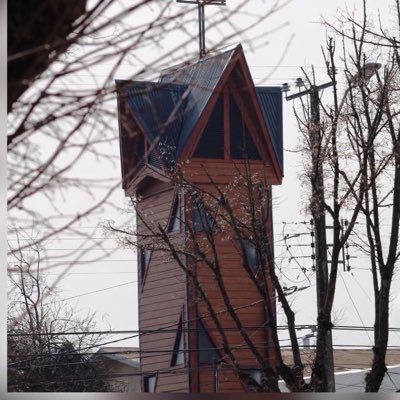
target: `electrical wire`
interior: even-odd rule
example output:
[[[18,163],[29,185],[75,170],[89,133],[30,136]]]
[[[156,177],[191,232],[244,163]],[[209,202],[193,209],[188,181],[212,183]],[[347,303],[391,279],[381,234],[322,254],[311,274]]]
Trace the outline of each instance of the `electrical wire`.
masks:
[[[175,326],[179,324],[173,324],[163,328],[163,327],[154,329],[140,330],[120,330],[112,331],[114,330],[102,331],[90,331],[70,332],[66,331],[58,332],[43,333],[42,336],[81,335],[90,335],[94,334],[98,335],[133,334],[144,334],[166,332],[164,333],[178,332],[178,329],[169,329],[173,326]],[[373,331],[375,327],[371,326],[343,325],[332,326],[332,330],[349,331]],[[38,333],[30,333],[9,333],[8,337],[29,336],[38,336]],[[302,324],[294,326],[296,330],[309,329],[317,326],[314,324]],[[243,328],[251,330],[263,328],[264,324],[260,326],[246,326]],[[289,326],[285,325],[278,325],[276,330],[287,330]],[[395,332],[400,332],[400,327],[389,327],[388,330]],[[237,331],[237,327],[225,327],[222,329]],[[189,331],[197,331],[197,328],[180,328]],[[209,327],[208,330],[218,330],[218,328]]]
[[[365,327],[365,325],[360,313],[352,297],[345,281],[340,270],[339,269],[339,274],[341,278],[344,285],[346,291],[356,313],[358,316],[363,327]],[[372,346],[373,342],[367,330],[366,332],[368,337]]]

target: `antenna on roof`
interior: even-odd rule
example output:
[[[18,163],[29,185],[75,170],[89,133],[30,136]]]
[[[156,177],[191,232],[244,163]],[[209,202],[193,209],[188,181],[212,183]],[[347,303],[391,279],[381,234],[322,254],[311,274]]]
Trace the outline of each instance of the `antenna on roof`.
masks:
[[[226,0],[175,0],[179,3],[183,3],[196,4],[198,5],[199,25],[199,58],[202,58],[206,54],[205,43],[205,22],[204,5],[215,5],[226,6]]]

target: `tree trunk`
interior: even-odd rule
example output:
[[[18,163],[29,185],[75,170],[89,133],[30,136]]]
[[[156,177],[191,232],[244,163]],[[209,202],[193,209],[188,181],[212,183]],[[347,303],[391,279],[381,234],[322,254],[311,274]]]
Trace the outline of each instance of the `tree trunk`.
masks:
[[[373,358],[371,371],[367,374],[365,379],[366,383],[365,390],[367,392],[378,392],[387,370],[385,359],[387,350],[389,331],[389,306],[390,280],[382,280],[381,286],[376,304],[375,321],[374,327],[375,335],[375,344],[373,348]]]
[[[329,385],[326,366],[328,365],[329,360],[329,356],[328,352],[332,350],[327,348],[331,342],[332,328],[332,324],[329,316],[322,313],[319,314],[318,321],[318,327],[316,349],[316,354],[313,367],[312,380],[310,384],[314,392],[329,392]]]

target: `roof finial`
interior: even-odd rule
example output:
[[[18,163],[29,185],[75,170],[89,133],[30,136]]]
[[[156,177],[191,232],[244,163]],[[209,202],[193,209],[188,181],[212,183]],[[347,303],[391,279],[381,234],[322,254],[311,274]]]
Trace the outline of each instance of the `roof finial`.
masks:
[[[206,53],[205,42],[205,22],[204,5],[226,5],[226,0],[175,0],[179,3],[185,3],[196,4],[198,5],[199,27],[199,58],[203,58]]]

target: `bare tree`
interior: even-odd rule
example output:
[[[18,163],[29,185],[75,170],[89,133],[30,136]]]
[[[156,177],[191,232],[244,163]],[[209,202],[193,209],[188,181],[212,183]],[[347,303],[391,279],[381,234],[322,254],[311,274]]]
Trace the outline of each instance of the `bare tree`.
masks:
[[[204,172],[208,177],[207,183],[203,185],[190,183],[185,176],[184,165],[175,167],[173,173],[166,176],[172,188],[184,198],[185,212],[178,218],[183,232],[187,232],[186,241],[171,234],[168,221],[156,220],[151,211],[142,207],[140,198],[132,199],[138,225],[141,229],[132,228],[120,229],[111,227],[123,244],[135,248],[139,254],[147,251],[153,254],[161,254],[164,260],[174,260],[187,277],[197,294],[196,306],[199,307],[201,317],[211,321],[220,338],[224,363],[227,368],[235,371],[248,389],[254,391],[280,392],[278,384],[279,376],[283,379],[291,392],[309,391],[313,390],[304,380],[303,371],[304,367],[301,357],[295,325],[295,315],[291,308],[289,298],[292,291],[287,291],[279,278],[274,261],[271,222],[272,224],[270,188],[267,177],[248,162],[235,166],[235,177],[230,184],[221,184],[216,182],[211,171],[204,164]],[[222,248],[226,242],[233,243],[240,257],[243,276],[255,288],[258,298],[255,304],[262,304],[268,325],[259,329],[267,334],[270,339],[267,349],[260,349],[258,339],[253,337],[255,332],[248,329],[243,321],[242,308],[236,309],[229,286],[229,280],[232,265],[228,271]],[[243,348],[249,350],[257,362],[264,378],[259,384],[248,374],[236,355],[237,349],[231,342],[225,330],[226,317],[231,318],[243,342]],[[276,300],[282,307],[287,321],[291,347],[292,360],[288,365],[279,342],[276,314]],[[197,265],[195,270],[188,265]],[[215,290],[219,300],[215,300]]]
[[[108,386],[106,382],[107,372],[100,362],[93,362],[90,349],[97,347],[101,336],[92,333],[95,329],[93,314],[80,318],[76,315],[77,310],[66,305],[46,283],[45,279],[40,269],[40,249],[34,245],[30,251],[15,253],[13,261],[9,268],[10,295],[9,302],[9,310],[7,322],[8,338],[8,390],[12,392],[57,392],[66,391],[71,392],[108,391]]]
[[[347,134],[357,155],[364,149],[368,149],[367,162],[364,173],[368,189],[364,194],[362,207],[366,227],[360,247],[370,257],[375,303],[374,342],[372,367],[366,378],[366,392],[374,392],[378,391],[387,370],[385,361],[389,334],[389,315],[391,288],[396,266],[400,256],[399,228],[400,214],[400,114],[398,89],[400,82],[400,58],[399,54],[400,36],[400,2],[396,0],[392,6],[395,23],[393,29],[379,20],[379,27],[375,28],[369,16],[369,11],[365,0],[362,19],[358,20],[350,15],[344,16],[339,32],[347,43],[349,41],[354,50],[346,59],[350,59],[359,72],[369,59],[368,55],[378,51],[383,65],[382,72],[377,73],[377,82],[372,88],[361,84],[358,96],[351,96],[345,106],[344,111],[345,115],[344,124]],[[371,141],[367,141],[366,132],[376,132]],[[389,240],[384,239],[389,234]]]
[[[27,241],[10,242],[10,254],[30,247],[33,238],[36,245],[68,234],[82,239],[75,252],[49,260],[49,268],[64,263],[69,268],[81,259],[97,261],[109,255],[113,250],[105,249],[104,242],[91,232],[81,228],[89,216],[101,213],[104,209],[115,210],[116,204],[110,200],[119,184],[119,178],[112,174],[119,159],[116,150],[117,136],[114,78],[120,74],[131,79],[138,77],[143,73],[150,74],[191,55],[191,44],[197,41],[197,33],[186,28],[195,22],[196,15],[190,7],[182,5],[177,8],[174,1],[159,1],[137,0],[133,2],[99,0],[87,3],[83,0],[74,2],[74,7],[64,7],[65,2],[43,2],[39,8],[35,2],[13,1],[9,8],[8,42],[9,84],[8,110],[9,130],[7,139],[8,161],[8,205],[10,232],[33,232]],[[256,37],[251,31],[282,8],[287,2],[277,2],[271,7],[261,8],[258,14],[239,27],[237,20],[244,14],[245,0],[223,9],[207,19],[207,29],[214,31],[212,42],[207,46],[209,51],[236,40],[246,33],[246,40],[256,46],[266,40],[264,36]],[[170,35],[178,38],[171,47],[162,48]],[[98,173],[100,163],[109,167],[110,174]],[[228,23],[223,30],[219,26]]]
[[[316,221],[328,215],[333,222],[332,250],[327,254],[326,225],[321,226],[321,236],[316,244],[330,259],[330,268],[324,258],[326,275],[323,284],[324,290],[318,289],[321,302],[318,317],[317,350],[316,367],[313,373],[317,388],[323,390],[332,379],[332,375],[328,376],[326,353],[323,352],[332,329],[331,316],[335,295],[339,263],[343,262],[342,250],[363,214],[366,221],[366,231],[360,240],[362,250],[370,255],[375,299],[375,329],[374,358],[371,371],[366,377],[366,391],[378,391],[386,370],[385,357],[388,341],[390,288],[399,254],[399,198],[400,194],[398,149],[399,145],[398,93],[399,75],[398,39],[388,34],[381,24],[380,33],[372,32],[365,1],[361,23],[353,16],[343,17],[340,28],[327,24],[341,37],[343,46],[342,58],[346,75],[344,93],[339,89],[340,78],[337,73],[337,52],[334,40],[330,39],[324,56],[330,84],[333,88],[331,101],[322,101],[318,92],[319,88],[312,75],[306,75],[310,92],[316,92],[317,100],[313,105],[303,103],[304,117],[299,117],[299,125],[305,137],[304,146],[308,153],[310,162],[308,176],[311,189],[310,211]],[[387,247],[382,238],[384,214],[390,221],[390,238]],[[372,57],[378,53],[384,66],[381,73],[381,64]],[[395,1],[395,11],[398,19],[399,2]]]
[[[174,1],[160,1],[138,0],[131,2],[104,0],[88,1],[74,2],[74,8],[64,2],[43,2],[39,7],[33,2],[12,2],[9,9],[9,44],[8,48],[9,78],[8,118],[9,130],[7,141],[9,186],[7,200],[11,233],[32,232],[25,241],[10,242],[9,257],[16,257],[24,265],[24,251],[36,246],[45,245],[47,240],[69,234],[82,238],[82,242],[68,257],[73,261],[65,261],[62,255],[57,259],[35,252],[28,264],[40,262],[42,266],[38,271],[65,263],[69,268],[95,248],[102,252],[90,261],[98,260],[110,254],[101,240],[79,226],[86,218],[105,209],[116,207],[110,199],[120,182],[119,178],[98,173],[97,166],[101,163],[112,166],[117,157],[109,153],[117,138],[114,78],[125,68],[124,77],[140,78],[142,73],[150,74],[191,55],[191,44],[197,41],[197,34],[186,27],[194,22],[188,13],[189,8],[183,6],[177,11],[171,11]],[[281,9],[288,1],[276,1],[269,8],[264,5],[245,24],[237,18],[244,14],[245,1],[240,1],[207,19],[207,28],[213,31],[213,39],[207,50],[211,51],[246,35],[246,40],[254,47],[267,41],[265,33],[257,37],[251,31]],[[31,302],[27,299],[24,307],[17,307],[10,317],[10,325],[16,329],[22,323],[30,329],[36,329],[35,311],[40,305],[37,298]],[[165,50],[162,44],[171,35],[180,38]],[[40,276],[31,273],[29,280],[38,285]],[[21,267],[19,278],[26,278],[26,271]],[[45,290],[39,294],[42,300],[50,292]],[[149,48],[152,57],[146,56]],[[62,273],[53,286],[62,278]],[[72,199],[79,200],[70,205]],[[16,273],[11,267],[10,274]]]

